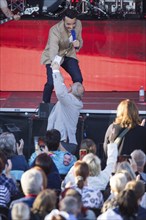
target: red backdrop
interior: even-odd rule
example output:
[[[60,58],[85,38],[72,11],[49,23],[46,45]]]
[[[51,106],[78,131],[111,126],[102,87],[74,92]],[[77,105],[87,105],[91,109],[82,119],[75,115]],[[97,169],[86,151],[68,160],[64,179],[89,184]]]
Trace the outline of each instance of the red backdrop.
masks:
[[[84,80],[84,85],[87,91],[110,91],[114,90],[121,91],[135,91],[139,89],[140,85],[144,85],[146,90],[146,20],[98,20],[96,21],[82,21],[83,27],[83,35],[84,45],[78,54],[79,61]],[[48,20],[50,21],[42,20],[22,20],[18,21],[11,21],[0,26],[0,40],[1,44],[0,51],[0,91],[43,91],[43,86],[46,80],[46,73],[45,66],[40,64],[40,58],[47,41],[49,28],[59,21]],[[67,85],[71,83],[69,76],[63,71]]]

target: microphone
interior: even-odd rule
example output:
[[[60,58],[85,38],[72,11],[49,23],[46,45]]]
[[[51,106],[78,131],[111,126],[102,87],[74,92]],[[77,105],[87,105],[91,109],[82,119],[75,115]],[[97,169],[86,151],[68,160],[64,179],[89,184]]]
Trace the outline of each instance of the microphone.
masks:
[[[73,40],[74,42],[76,39],[76,33],[74,29],[73,30],[72,28],[71,33]]]
[[[74,43],[75,40],[76,42],[76,33],[74,29],[71,30],[71,35]],[[79,49],[79,47],[74,47],[75,49]]]

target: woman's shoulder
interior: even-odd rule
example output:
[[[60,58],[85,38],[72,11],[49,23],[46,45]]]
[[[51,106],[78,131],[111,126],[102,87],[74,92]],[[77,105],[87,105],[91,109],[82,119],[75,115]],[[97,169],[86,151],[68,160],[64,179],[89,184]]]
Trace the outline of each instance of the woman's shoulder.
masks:
[[[134,130],[135,128],[135,130],[146,131],[146,126],[136,125],[138,126],[135,126]]]
[[[114,122],[112,123],[108,126],[108,130],[114,130],[112,129],[120,130],[123,128],[119,125],[121,124],[117,124]]]
[[[125,129],[120,126],[120,125],[113,122],[113,123],[110,124],[107,131],[110,136],[111,134],[113,138],[117,137],[121,132],[121,131]]]

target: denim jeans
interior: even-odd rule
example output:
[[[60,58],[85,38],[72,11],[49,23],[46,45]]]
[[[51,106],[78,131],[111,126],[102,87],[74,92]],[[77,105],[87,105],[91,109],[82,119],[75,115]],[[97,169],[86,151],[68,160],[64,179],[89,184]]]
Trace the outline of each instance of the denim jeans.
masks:
[[[72,79],[73,83],[78,82],[82,83],[83,80],[81,72],[79,67],[78,62],[76,59],[69,57],[64,57],[64,61],[61,66],[63,67],[61,68],[64,68],[66,72],[68,72]],[[50,68],[51,64],[47,64],[46,66],[47,72],[47,81],[44,87],[43,96],[43,101],[46,103],[50,103],[51,95],[54,87],[53,84],[52,70],[51,66]]]

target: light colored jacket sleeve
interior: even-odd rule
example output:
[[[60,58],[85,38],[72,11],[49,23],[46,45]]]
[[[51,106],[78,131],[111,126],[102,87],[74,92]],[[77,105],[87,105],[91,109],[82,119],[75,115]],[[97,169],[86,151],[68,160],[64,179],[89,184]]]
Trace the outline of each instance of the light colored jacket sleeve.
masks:
[[[62,182],[61,187],[63,191],[67,186],[71,185],[69,186],[71,186],[75,184],[74,170],[74,166],[72,166],[66,175],[65,178]]]
[[[59,31],[58,33],[55,29],[55,27],[52,27],[49,32],[48,40],[44,51],[42,56],[41,63],[51,63],[54,59],[57,54],[58,54],[59,46]]]
[[[108,155],[105,169],[102,171],[101,171],[100,175],[102,176],[103,182],[103,188],[107,188],[106,187],[109,181],[111,174],[113,171],[115,167],[117,160],[118,152],[117,145],[114,143],[110,143],[109,145],[108,143],[107,149],[108,149],[107,153]]]
[[[83,43],[82,34],[82,25],[81,21],[78,20],[77,31],[77,40],[79,41],[80,45],[79,46],[79,50],[83,47]]]
[[[65,105],[69,105],[71,102],[71,98],[73,95],[72,96],[70,95],[69,94],[65,84],[64,85],[64,81],[62,76],[60,72],[56,72],[54,73],[53,71],[53,79],[55,92],[57,97],[59,101]]]

